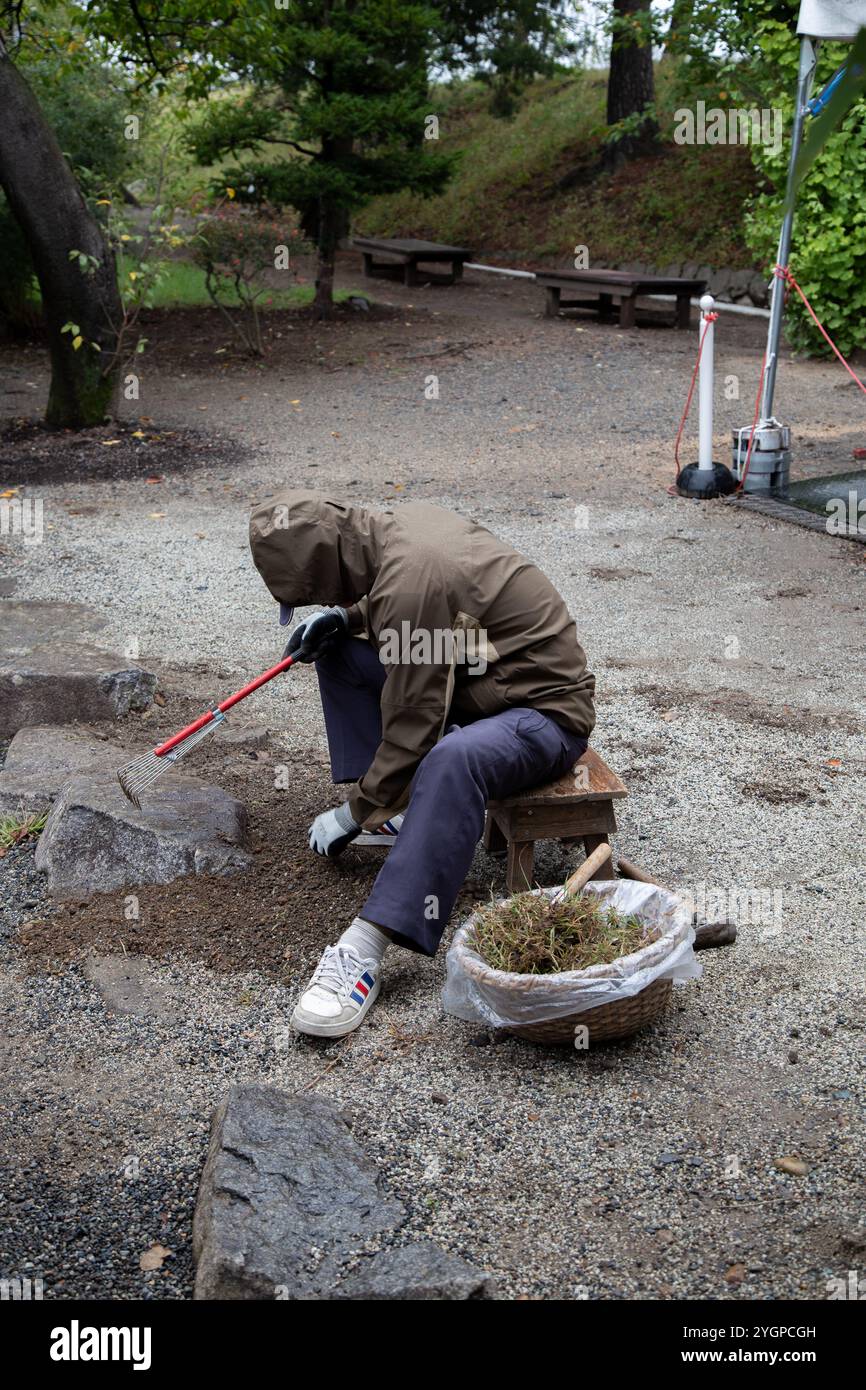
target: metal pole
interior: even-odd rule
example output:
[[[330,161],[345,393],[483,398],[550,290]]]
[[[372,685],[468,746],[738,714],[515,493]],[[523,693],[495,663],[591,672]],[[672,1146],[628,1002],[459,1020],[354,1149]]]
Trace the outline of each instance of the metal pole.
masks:
[[[817,61],[819,42],[805,35],[801,44],[797,94],[792,133],[786,192],[788,206],[781,229],[776,263],[781,267],[788,267],[794,211],[793,199],[794,185],[794,172],[801,144],[803,126]],[[761,424],[773,418],[773,402],[785,293],[784,282],[774,274],[771,293],[771,305],[766,354],[766,368],[761,408]]]
[[[713,466],[713,389],[714,367],[714,320],[707,317],[713,312],[715,301],[711,295],[707,294],[700,298],[699,342],[703,342],[699,373],[699,470],[711,470]]]

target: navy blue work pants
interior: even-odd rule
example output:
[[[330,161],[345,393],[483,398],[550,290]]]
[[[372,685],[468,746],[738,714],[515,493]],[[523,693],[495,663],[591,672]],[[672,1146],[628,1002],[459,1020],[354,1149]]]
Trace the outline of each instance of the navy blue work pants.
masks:
[[[389,931],[400,944],[428,955],[434,955],[484,828],[486,803],[562,776],[586,750],[588,740],[568,732],[547,714],[528,708],[512,708],[462,725],[454,724],[422,760],[415,775],[402,827],[359,915]],[[316,664],[334,782],[357,781],[369,768],[381,739],[380,695],[386,673],[371,642],[352,638],[336,644]]]

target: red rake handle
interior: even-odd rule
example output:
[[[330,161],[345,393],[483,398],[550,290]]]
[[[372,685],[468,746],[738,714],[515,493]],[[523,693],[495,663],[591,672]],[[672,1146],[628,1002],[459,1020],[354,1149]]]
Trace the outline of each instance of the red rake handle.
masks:
[[[229,709],[294,664],[294,657],[288,657],[230,696],[218,706],[216,711],[210,710],[171,738],[153,750],[156,756],[162,756],[170,751],[185,739],[214,720],[216,713],[224,713]]]

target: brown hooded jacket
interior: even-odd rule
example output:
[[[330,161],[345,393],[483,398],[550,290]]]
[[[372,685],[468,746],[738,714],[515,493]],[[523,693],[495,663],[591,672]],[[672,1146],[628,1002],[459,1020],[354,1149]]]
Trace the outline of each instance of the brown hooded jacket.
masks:
[[[249,539],[255,564],[274,598],[295,608],[316,603],[346,607],[352,632],[375,641],[387,673],[381,696],[382,740],[372,764],[348,802],[357,822],[374,828],[406,804],[410,782],[421,760],[441,736],[449,713],[457,723],[524,705],[545,712],[571,732],[587,737],[594,726],[594,682],[563,599],[535,565],[472,520],[426,503],[406,503],[391,511],[376,512],[303,489],[286,489],[253,509]]]

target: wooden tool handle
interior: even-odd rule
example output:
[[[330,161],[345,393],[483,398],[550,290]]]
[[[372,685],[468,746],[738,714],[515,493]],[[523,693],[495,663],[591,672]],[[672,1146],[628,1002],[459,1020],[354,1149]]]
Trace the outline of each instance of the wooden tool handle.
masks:
[[[296,660],[292,657],[287,657],[225,700],[213,710],[208,710],[195,721],[152,750],[157,757],[163,756],[189,737],[214,720],[216,712],[224,713],[277,675],[289,669]]]
[[[660,884],[628,860],[620,858],[617,867],[620,874],[625,878],[650,884],[654,886],[660,887]]]
[[[698,950],[719,947],[735,943],[737,935],[737,927],[735,923],[727,921],[709,922],[699,918],[697,913],[693,913],[693,923],[695,931],[694,950]],[[618,871],[623,877],[655,886],[661,887],[656,880],[651,879],[648,875],[628,860],[620,859],[617,865]]]
[[[591,853],[579,867],[567,880],[564,886],[563,892],[565,899],[579,892],[594,875],[611,857],[611,849],[609,844],[603,842]]]

